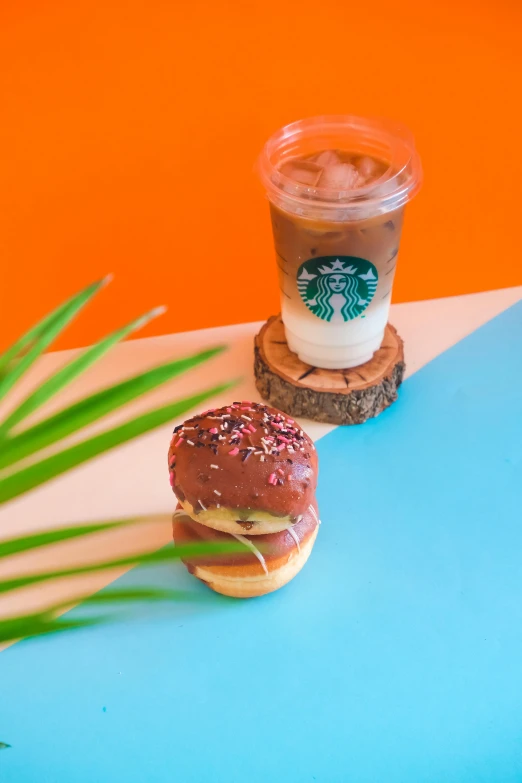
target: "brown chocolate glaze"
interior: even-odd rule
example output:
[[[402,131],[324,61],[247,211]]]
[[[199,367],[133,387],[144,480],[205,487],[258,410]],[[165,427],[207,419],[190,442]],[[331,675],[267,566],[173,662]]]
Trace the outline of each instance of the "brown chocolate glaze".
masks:
[[[187,515],[174,517],[173,528],[174,539],[177,544],[191,544],[199,542],[224,542],[236,539],[232,535],[215,530],[197,522]],[[290,532],[286,531],[259,536],[246,536],[260,551],[268,565],[273,562],[296,550],[297,545],[294,537]],[[187,567],[206,566],[258,565],[258,560],[252,552],[238,552],[226,554],[209,555],[192,558],[182,559]],[[300,522],[292,526],[292,532],[297,537],[300,546],[304,545],[316,529],[318,522],[311,512],[307,511]],[[317,507],[314,502],[314,508],[317,515]]]
[[[238,519],[248,520],[248,510],[264,511],[277,517],[296,519],[305,512],[315,496],[318,468],[317,454],[313,442],[294,421],[279,411],[261,403],[238,402],[191,418],[175,429],[169,451],[169,468],[173,490],[180,500],[188,500],[197,512],[218,507],[238,510]]]

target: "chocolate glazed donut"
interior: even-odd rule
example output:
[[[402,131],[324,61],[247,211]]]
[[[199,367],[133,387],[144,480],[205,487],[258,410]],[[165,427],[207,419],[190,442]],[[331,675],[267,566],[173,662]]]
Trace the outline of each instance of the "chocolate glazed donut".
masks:
[[[314,444],[294,420],[261,403],[236,402],[228,406],[211,410],[193,417],[175,429],[169,451],[169,465],[171,485],[184,510],[193,518],[217,530],[230,533],[247,533],[252,536],[278,532],[298,523],[313,501],[317,484],[318,462]]]
[[[182,559],[188,570],[215,591],[229,596],[241,598],[260,596],[278,589],[290,581],[302,568],[310,555],[317,534],[319,522],[315,502],[305,512],[301,520],[286,531],[260,536],[230,535],[205,526],[195,521],[182,510],[175,512],[173,524],[174,542],[180,545],[208,541],[225,541],[233,537],[243,542],[251,551]]]

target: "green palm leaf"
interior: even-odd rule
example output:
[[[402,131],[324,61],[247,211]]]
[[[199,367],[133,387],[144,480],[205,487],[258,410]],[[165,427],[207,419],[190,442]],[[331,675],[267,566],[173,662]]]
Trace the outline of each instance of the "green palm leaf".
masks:
[[[81,292],[68,299],[38,322],[25,333],[11,346],[2,354],[0,354],[0,378],[3,376],[9,364],[27,352],[37,339],[40,338],[49,327],[52,321],[61,314],[64,310]],[[105,285],[111,280],[111,275],[107,275],[103,280],[95,282],[92,286]]]
[[[140,396],[220,353],[224,348],[219,346],[179,360],[157,367],[112,386],[83,399],[17,435],[6,439],[2,444],[0,455],[0,468],[4,468],[78,431]]]
[[[32,636],[53,633],[73,629],[91,627],[113,618],[109,618],[105,615],[82,617],[58,617],[60,613],[69,608],[74,604],[81,604],[82,606],[114,604],[124,606],[129,604],[133,605],[139,602],[161,601],[172,602],[185,601],[204,601],[205,597],[193,592],[145,587],[106,590],[90,595],[82,595],[54,605],[40,612],[27,614],[0,620],[0,643],[5,643]]]
[[[97,625],[104,621],[108,621],[108,617],[94,617],[73,619],[65,618],[56,618],[44,612],[33,615],[27,615],[12,619],[0,620],[0,643],[5,643],[29,637],[69,630],[90,627]]]
[[[161,309],[155,309],[115,331],[78,355],[29,394],[0,424],[0,469],[4,468],[4,477],[0,479],[0,505],[113,448],[180,416],[234,384],[222,384],[148,412],[22,468],[16,468],[17,463],[79,431],[158,386],[218,354],[224,348],[218,347],[157,367],[90,395],[36,424],[17,432],[17,426],[91,366],[117,343],[159,313]],[[57,617],[61,612],[79,601],[88,604],[124,604],[138,601],[189,600],[194,595],[178,591],[149,588],[102,591],[94,595],[71,598],[44,611],[0,620],[0,642],[95,625],[109,619],[106,615],[98,617]],[[0,356],[0,399],[9,392],[43,352],[106,282],[107,278],[83,289],[46,316]],[[169,562],[197,556],[244,551],[242,542],[209,542],[168,548],[77,566],[16,576],[0,581],[0,594],[6,594],[13,590],[65,577],[135,566]],[[133,519],[78,525],[21,536],[0,542],[0,559],[139,521]],[[0,743],[0,749],[10,747],[5,743]]]
[[[17,554],[79,537],[83,537],[94,533],[128,525],[133,524],[139,521],[136,517],[134,519],[109,522],[105,522],[59,528],[39,533],[35,533],[20,537],[0,541],[0,560]]]
[[[164,601],[173,601],[181,599],[192,601],[199,601],[200,597],[197,593],[179,590],[148,587],[135,587],[133,588],[111,588],[92,594],[80,596],[66,601],[56,605],[47,610],[49,612],[56,612],[70,607],[72,603],[84,606],[93,604],[97,605],[102,604],[107,604],[120,603],[124,604],[128,602],[157,600]]]
[[[206,390],[203,392],[148,412],[125,423],[64,450],[0,480],[0,504],[15,498],[96,456],[156,428],[195,407],[211,397],[231,388],[232,384],[223,384]]]
[[[193,544],[179,545],[160,549],[153,552],[139,553],[121,558],[116,558],[86,565],[40,572],[14,577],[0,581],[0,594],[59,578],[67,577],[139,565],[153,565],[202,556],[226,554],[234,552],[248,552],[250,551],[241,541],[225,542],[197,542]]]
[[[61,305],[17,341],[13,346],[0,356],[0,400],[6,394],[31,366],[41,354],[55,339],[95,294],[108,282],[109,278],[105,278],[88,286]]]
[[[138,602],[150,602],[167,601],[171,602],[206,601],[205,596],[198,593],[153,587],[108,588],[90,595],[72,596],[39,612],[0,619],[0,643],[6,643],[33,636],[92,626],[116,617],[99,616],[95,617],[58,619],[57,615],[77,605],[83,606],[106,604],[133,605]],[[0,581],[0,594],[61,578],[142,565],[148,566],[172,562],[184,558],[219,555],[224,553],[248,551],[242,542],[200,542],[161,549],[153,552],[137,553],[132,555],[74,567],[38,572]],[[74,528],[63,528],[35,535],[34,539],[43,539],[45,545],[70,538]],[[78,527],[78,535],[83,536],[106,529],[141,521],[136,517],[132,520]],[[6,557],[26,550],[31,537],[27,536],[3,542]]]
[[[115,345],[134,331],[142,327],[151,320],[164,312],[164,308],[156,308],[134,320],[125,326],[115,331],[91,347],[87,349],[59,370],[43,383],[20,404],[0,425],[0,436],[9,430],[45,403],[97,361]]]

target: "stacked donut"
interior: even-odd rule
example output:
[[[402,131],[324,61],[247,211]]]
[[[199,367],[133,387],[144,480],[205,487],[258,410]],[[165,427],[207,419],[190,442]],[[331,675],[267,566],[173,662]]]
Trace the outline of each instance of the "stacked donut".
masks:
[[[254,597],[273,591],[290,581],[301,569],[310,555],[317,533],[319,521],[315,496],[318,468],[317,454],[313,443],[294,420],[277,410],[255,402],[235,402],[230,405],[195,416],[175,428],[168,455],[171,486],[179,502],[174,518],[174,540],[178,545],[203,541],[227,541],[232,537],[242,542],[249,550],[225,555],[215,555],[184,560],[187,569],[217,592],[236,597]]]

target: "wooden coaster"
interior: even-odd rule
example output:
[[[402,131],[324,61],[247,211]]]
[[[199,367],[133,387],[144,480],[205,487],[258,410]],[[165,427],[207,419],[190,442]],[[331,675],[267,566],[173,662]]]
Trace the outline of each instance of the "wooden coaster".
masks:
[[[394,402],[398,395],[397,391],[402,381],[405,367],[404,361],[403,342],[393,325],[387,325],[382,346],[366,364],[351,369],[333,370],[317,368],[304,363],[289,349],[285,337],[284,327],[280,316],[272,316],[255,338],[255,357],[254,368],[257,388],[264,399],[274,406],[292,415],[334,424],[359,424],[377,415]]]

